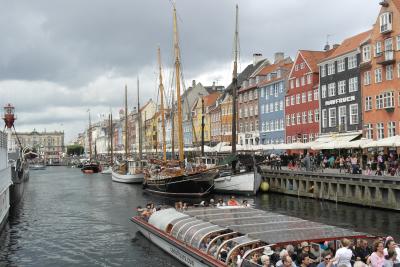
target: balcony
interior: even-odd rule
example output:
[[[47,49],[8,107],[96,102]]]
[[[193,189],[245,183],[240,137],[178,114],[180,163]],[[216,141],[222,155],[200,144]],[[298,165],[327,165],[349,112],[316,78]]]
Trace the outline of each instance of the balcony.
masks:
[[[359,67],[361,70],[365,70],[370,69],[372,65],[371,66],[371,61],[364,61],[366,62],[361,62],[359,66]]]
[[[387,34],[391,32],[392,32],[392,24],[390,23],[386,23],[388,24],[384,24],[380,26],[380,33],[383,34]]]
[[[388,50],[381,54],[377,59],[377,64],[383,65],[384,66],[394,64],[396,60],[395,61],[394,52],[393,50]]]

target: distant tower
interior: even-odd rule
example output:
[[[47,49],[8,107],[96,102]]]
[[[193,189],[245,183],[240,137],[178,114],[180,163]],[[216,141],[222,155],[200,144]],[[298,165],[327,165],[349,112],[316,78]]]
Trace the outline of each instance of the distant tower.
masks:
[[[15,109],[9,102],[4,108],[4,114],[3,119],[5,123],[5,127],[3,128],[7,128],[7,132],[8,136],[7,141],[8,144],[7,145],[9,151],[14,151],[15,149],[14,145],[12,141],[12,128],[14,128],[14,123],[16,119],[15,114]]]

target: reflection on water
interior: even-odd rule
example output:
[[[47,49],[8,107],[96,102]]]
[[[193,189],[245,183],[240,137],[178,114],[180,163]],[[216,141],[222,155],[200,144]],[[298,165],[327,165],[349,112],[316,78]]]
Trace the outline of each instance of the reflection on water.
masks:
[[[32,172],[23,203],[10,214],[10,220],[0,238],[0,267],[3,263],[13,266],[55,266],[75,266],[184,266],[154,245],[143,236],[137,233],[137,229],[129,219],[134,213],[136,206],[145,204],[150,201],[161,204],[173,204],[176,200],[143,193],[140,185],[130,185],[111,182],[111,178],[100,174],[84,175],[77,169],[70,169],[62,167],[53,167],[43,171]],[[254,198],[246,198],[258,208],[279,212],[325,223],[337,225],[374,234],[389,234],[399,239],[400,218],[396,212],[357,207],[332,203],[273,194],[264,194]],[[207,199],[223,197],[227,200],[228,196],[214,195]],[[202,200],[196,199],[187,201],[196,204]]]

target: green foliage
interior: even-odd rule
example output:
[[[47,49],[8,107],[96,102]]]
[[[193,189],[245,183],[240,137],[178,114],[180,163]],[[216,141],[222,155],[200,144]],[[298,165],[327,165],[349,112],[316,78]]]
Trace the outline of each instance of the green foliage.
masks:
[[[83,147],[80,145],[69,145],[71,146],[67,146],[67,154],[70,155],[82,155],[84,152],[84,147]]]

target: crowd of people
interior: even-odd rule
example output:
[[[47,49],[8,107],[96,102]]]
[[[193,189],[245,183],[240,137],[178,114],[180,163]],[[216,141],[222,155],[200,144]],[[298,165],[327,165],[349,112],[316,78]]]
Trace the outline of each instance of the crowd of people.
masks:
[[[232,253],[233,257],[229,260],[229,266],[234,267],[238,266],[245,261],[244,267],[255,267],[259,266],[266,267],[368,267],[400,267],[400,249],[391,236],[384,239],[379,238],[373,241],[371,246],[367,240],[363,240],[359,239],[355,240],[355,245],[350,239],[341,239],[340,246],[336,251],[334,241],[320,243],[320,244],[304,242],[296,246],[288,245],[284,248],[276,246],[274,250],[267,246],[262,253],[255,252],[245,259],[240,258],[244,256],[239,253]]]

